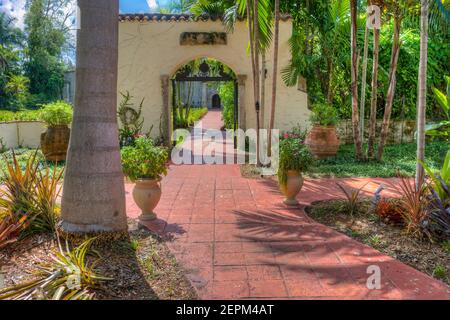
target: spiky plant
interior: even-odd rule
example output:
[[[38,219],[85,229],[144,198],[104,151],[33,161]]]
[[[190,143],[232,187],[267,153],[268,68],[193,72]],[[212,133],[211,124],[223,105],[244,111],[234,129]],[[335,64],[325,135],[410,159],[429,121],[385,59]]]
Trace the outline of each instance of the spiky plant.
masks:
[[[402,196],[401,201],[404,210],[402,210],[403,216],[403,220],[406,226],[405,232],[408,234],[414,235],[419,237],[423,235],[422,228],[423,223],[429,214],[426,187],[423,185],[417,185],[417,183],[398,173],[399,181],[400,179],[399,187],[396,187]]]
[[[20,233],[26,227],[27,223],[27,215],[22,216],[18,221],[14,221],[13,216],[9,214],[5,214],[2,218],[0,214],[0,249],[2,249],[18,240]]]
[[[15,221],[18,221],[22,215],[28,212],[33,212],[35,188],[35,184],[37,177],[38,163],[36,160],[37,150],[33,155],[26,163],[25,169],[22,169],[13,150],[12,153],[12,164],[4,157],[6,168],[2,170],[4,177],[4,186],[3,190],[0,190],[0,209],[1,209],[12,214],[19,214],[15,217]]]
[[[345,196],[347,209],[350,213],[351,216],[358,212],[358,207],[360,203],[360,196],[361,192],[363,189],[368,183],[364,184],[364,185],[357,189],[351,188],[346,188],[342,185],[339,183],[335,183]]]
[[[58,239],[58,251],[50,256],[52,260],[50,263],[41,263],[35,275],[35,279],[16,286],[0,290],[0,300],[33,300],[37,299],[44,300],[90,300],[94,298],[95,293],[93,290],[101,281],[112,280],[96,273],[94,269],[100,259],[98,259],[90,263],[85,259],[91,244],[96,238],[90,238],[77,247],[70,249],[66,242],[66,249],[63,249]]]

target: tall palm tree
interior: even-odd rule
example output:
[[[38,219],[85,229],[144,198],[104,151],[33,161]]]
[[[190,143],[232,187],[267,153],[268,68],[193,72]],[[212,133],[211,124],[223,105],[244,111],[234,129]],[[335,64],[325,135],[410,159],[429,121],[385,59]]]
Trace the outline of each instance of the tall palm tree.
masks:
[[[400,33],[402,20],[404,16],[405,8],[400,4],[396,1],[391,1],[390,7],[393,12],[394,26],[392,49],[391,54],[390,69],[388,79],[388,88],[386,98],[386,102],[384,111],[384,115],[382,124],[380,136],[380,141],[378,147],[377,156],[377,160],[381,161],[388,135],[389,131],[390,119],[392,111],[396,82],[396,75],[398,63],[398,59],[400,50]]]
[[[351,87],[352,97],[352,122],[353,132],[355,147],[355,156],[358,160],[362,160],[364,158],[362,150],[362,145],[360,133],[359,122],[358,97],[358,67],[357,40],[357,0],[350,0],[351,22],[351,77],[352,83]]]
[[[121,165],[119,148],[117,119],[116,115],[117,103],[118,28],[119,0],[78,0],[81,16],[80,28],[77,35],[77,83],[72,131],[68,153],[62,200],[62,226],[65,231],[73,233],[126,231],[127,227],[125,203],[124,180]]]
[[[369,129],[369,133],[367,155],[368,159],[373,158],[374,154],[375,138],[376,132],[377,110],[378,84],[379,51],[380,35],[380,30],[374,27],[373,36],[373,57],[372,76],[371,89],[372,87],[371,99],[370,112]],[[379,6],[381,8],[383,4],[382,0],[372,1],[372,4]],[[381,9],[380,12],[381,15]]]
[[[278,68],[279,40],[279,33],[280,11],[280,0],[275,0],[274,15],[274,45],[273,70],[272,75],[273,79],[272,86],[271,107],[269,127],[268,151],[268,155],[271,156],[272,138],[272,130],[274,129],[275,117],[276,104],[277,86]]]
[[[425,113],[426,105],[427,81],[427,70],[428,48],[428,0],[421,0],[421,22],[420,45],[420,56],[418,80],[417,118],[417,125],[418,129],[417,138],[417,158],[418,160],[416,170],[416,186],[421,186],[423,181],[424,173],[424,169],[419,161],[424,161],[425,153],[425,125],[426,111]]]

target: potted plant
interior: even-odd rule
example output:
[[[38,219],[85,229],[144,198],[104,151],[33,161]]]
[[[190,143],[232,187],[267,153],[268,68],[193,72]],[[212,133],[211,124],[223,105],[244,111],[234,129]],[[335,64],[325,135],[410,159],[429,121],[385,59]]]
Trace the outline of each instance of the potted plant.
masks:
[[[141,210],[140,220],[147,221],[156,219],[156,214],[153,212],[161,198],[161,177],[167,174],[167,169],[168,153],[166,149],[162,147],[155,146],[153,140],[144,136],[136,138],[134,145],[124,147],[121,151],[122,164],[125,175],[129,177],[135,184],[132,194],[135,202]]]
[[[304,180],[302,174],[304,172],[308,170],[314,160],[313,156],[309,148],[305,145],[301,135],[285,134],[283,138],[280,142],[280,146],[278,176],[278,180],[280,189],[286,197],[284,202],[286,205],[293,206],[298,204],[296,197],[303,185]]]
[[[339,139],[336,132],[336,124],[338,120],[336,109],[330,105],[325,103],[318,103],[313,106],[312,113],[310,120],[312,122],[313,126],[306,138],[305,143],[310,149],[314,156],[318,159],[322,159],[336,155],[339,147]]]
[[[58,101],[44,105],[44,106],[39,113],[39,118],[47,124],[47,131],[41,134],[41,149],[47,161],[57,162],[66,160],[66,156],[69,143],[70,134],[70,130],[68,126],[72,121],[73,115],[73,110],[71,105],[63,101]]]

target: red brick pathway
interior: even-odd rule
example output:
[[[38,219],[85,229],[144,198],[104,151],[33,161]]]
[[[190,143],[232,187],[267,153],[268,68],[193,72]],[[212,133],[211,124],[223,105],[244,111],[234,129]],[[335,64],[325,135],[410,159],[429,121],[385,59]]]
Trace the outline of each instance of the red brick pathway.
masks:
[[[241,298],[310,299],[450,299],[450,287],[373,249],[308,218],[303,207],[313,201],[340,196],[333,179],[307,180],[298,198],[301,204],[298,208],[288,208],[281,203],[283,199],[275,183],[267,180],[254,180],[243,178],[237,165],[185,165],[170,167],[168,176],[163,180],[163,196],[156,210],[159,220],[145,224],[146,227],[169,239],[167,243],[176,258],[186,270],[188,277],[202,299],[237,299]],[[367,268],[371,265],[380,266],[382,286],[380,290],[370,290],[366,288]],[[132,185],[126,185],[128,215],[134,219],[140,214],[131,197]],[[371,179],[364,191],[368,196],[382,183],[390,182],[385,179]],[[339,179],[342,184],[358,187],[370,180],[364,179]]]

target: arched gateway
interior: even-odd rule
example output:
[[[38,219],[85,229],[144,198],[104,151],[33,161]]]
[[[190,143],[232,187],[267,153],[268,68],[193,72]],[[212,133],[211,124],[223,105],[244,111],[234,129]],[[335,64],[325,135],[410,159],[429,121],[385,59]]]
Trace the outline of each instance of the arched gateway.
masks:
[[[253,93],[251,60],[248,54],[248,31],[245,21],[238,21],[233,31],[229,33],[220,20],[207,17],[195,18],[186,14],[121,14],[120,18],[119,33],[119,51],[118,92],[128,91],[139,101],[144,98],[145,100],[142,112],[144,119],[144,130],[153,127],[152,136],[160,135],[158,128],[162,128],[162,133],[166,139],[172,131],[170,116],[172,97],[171,79],[179,68],[188,62],[201,57],[213,58],[229,66],[237,75],[238,95],[238,124],[241,129],[256,128],[256,114],[253,103]],[[287,87],[280,77],[278,84],[277,105],[275,121],[275,128],[287,130],[298,124],[306,126],[309,113],[307,106],[307,95],[304,88]],[[279,68],[281,69],[289,63],[290,55],[288,42],[292,31],[292,25],[289,19],[283,17],[280,27]],[[270,96],[272,80],[272,55],[269,51],[266,55],[266,91],[264,119],[264,128],[269,121]]]

